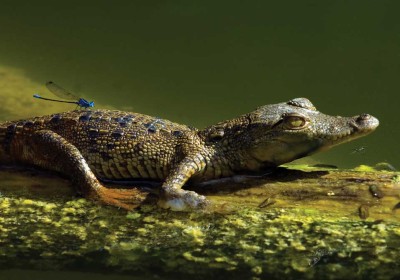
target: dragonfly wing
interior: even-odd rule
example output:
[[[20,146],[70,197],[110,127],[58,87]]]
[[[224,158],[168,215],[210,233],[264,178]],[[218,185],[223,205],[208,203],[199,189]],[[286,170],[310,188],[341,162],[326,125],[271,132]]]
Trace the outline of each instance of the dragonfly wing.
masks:
[[[50,81],[46,83],[46,85],[47,89],[55,95],[61,98],[69,100],[79,100],[79,97],[70,92],[69,92],[61,87],[55,83],[51,81]]]

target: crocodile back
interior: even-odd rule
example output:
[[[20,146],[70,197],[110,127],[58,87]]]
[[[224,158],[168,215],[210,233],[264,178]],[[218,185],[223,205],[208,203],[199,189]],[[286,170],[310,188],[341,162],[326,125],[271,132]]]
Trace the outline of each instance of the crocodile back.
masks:
[[[192,129],[187,126],[174,123],[170,121],[141,114],[112,110],[78,110],[13,122],[7,122],[0,125],[0,140],[3,158],[18,158],[14,151],[19,151],[18,146],[23,145],[20,139],[26,139],[36,131],[41,130],[50,130],[58,134],[78,149],[84,157],[95,174],[101,179],[119,180],[137,178],[163,180],[169,172],[184,156],[190,145],[197,141],[197,130]]]

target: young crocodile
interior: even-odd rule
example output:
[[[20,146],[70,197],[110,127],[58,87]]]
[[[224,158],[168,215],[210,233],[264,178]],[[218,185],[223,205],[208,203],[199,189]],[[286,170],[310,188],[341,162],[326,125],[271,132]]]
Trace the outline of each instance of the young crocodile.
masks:
[[[250,113],[199,130],[183,125],[141,114],[107,110],[79,110],[39,117],[21,121],[11,121],[0,123],[0,164],[26,164],[58,172],[70,178],[84,196],[97,199],[107,204],[129,209],[139,205],[146,196],[139,188],[125,189],[113,189],[104,187],[100,181],[120,181],[138,179],[158,180],[163,182],[160,192],[159,206],[179,210],[202,208],[208,204],[206,198],[194,192],[181,189],[188,180],[201,181],[231,176],[236,174],[257,173],[365,135],[375,130],[379,123],[377,119],[367,114],[351,117],[330,116],[320,113],[307,98],[297,98],[287,102],[263,106]]]

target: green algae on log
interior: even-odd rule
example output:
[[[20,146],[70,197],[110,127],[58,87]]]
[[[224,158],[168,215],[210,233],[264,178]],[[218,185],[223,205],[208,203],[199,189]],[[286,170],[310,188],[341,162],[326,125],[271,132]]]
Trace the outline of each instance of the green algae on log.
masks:
[[[264,279],[270,276],[286,278],[300,277],[305,278],[394,278],[400,276],[400,211],[397,206],[400,200],[399,172],[376,171],[372,168],[362,167],[352,170],[338,170],[327,167],[287,166],[262,179],[248,179],[244,181],[228,182],[195,188],[210,199],[216,205],[213,210],[206,213],[178,213],[158,209],[152,201],[135,211],[129,212],[111,207],[100,206],[84,199],[75,197],[68,181],[33,171],[16,172],[4,170],[0,171],[0,269],[12,268],[104,272],[115,274],[130,274],[147,278],[181,278],[185,277],[242,278]]]

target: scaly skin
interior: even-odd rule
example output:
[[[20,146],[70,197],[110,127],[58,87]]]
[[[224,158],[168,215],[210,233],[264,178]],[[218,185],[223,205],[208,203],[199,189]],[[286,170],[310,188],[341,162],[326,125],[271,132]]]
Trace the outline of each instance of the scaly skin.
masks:
[[[205,181],[240,174],[262,173],[262,171],[333,146],[365,135],[373,131],[379,124],[377,119],[367,114],[349,118],[329,116],[318,112],[308,99],[298,98],[288,102],[263,106],[252,112],[231,120],[225,121],[201,130],[141,114],[106,110],[80,110],[33,118],[28,120],[0,123],[0,164],[26,164],[57,172],[69,177],[78,188],[83,195],[113,205],[127,209],[131,209],[139,205],[146,197],[146,193],[137,188],[125,189],[110,189],[103,186],[101,181],[122,181],[138,179],[162,181],[159,206],[176,210],[204,208],[208,203],[205,197],[181,188],[190,179],[194,181]]]

